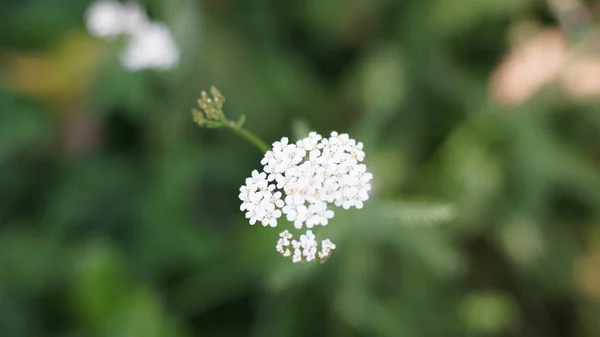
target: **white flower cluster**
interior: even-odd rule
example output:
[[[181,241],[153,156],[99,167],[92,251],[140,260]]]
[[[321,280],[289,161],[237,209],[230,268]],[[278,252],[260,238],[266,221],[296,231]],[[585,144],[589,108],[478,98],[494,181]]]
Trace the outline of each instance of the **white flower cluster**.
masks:
[[[253,171],[252,176],[246,179],[246,184],[240,188],[241,210],[245,211],[251,225],[260,222],[265,226],[276,227],[278,218],[285,214],[287,220],[294,223],[295,228],[300,229],[304,226],[309,229],[319,225],[325,226],[334,215],[334,211],[328,208],[330,204],[347,209],[354,207],[360,209],[369,197],[371,175],[361,163],[364,159],[363,144],[352,139],[346,134],[331,133],[330,138],[325,138],[315,132],[311,132],[308,137],[291,144],[286,137],[274,143],[272,150],[267,152],[262,160],[263,172]],[[324,240],[326,248],[333,244],[328,240]],[[327,249],[326,256],[331,252]],[[292,258],[296,262],[299,258]]]
[[[311,230],[307,230],[306,234],[301,235],[299,241],[293,239],[293,235],[288,231],[286,230],[280,233],[280,238],[277,243],[276,248],[279,253],[286,257],[291,257],[293,262],[296,263],[304,261],[309,262],[314,260],[325,261],[336,247],[329,239],[321,240],[321,250],[317,252],[318,245],[315,236]]]
[[[123,66],[128,69],[134,71],[146,68],[150,69],[167,70],[173,68],[178,64],[180,57],[179,49],[173,38],[169,29],[164,23],[152,21],[148,19],[144,10],[138,3],[129,3],[123,4],[117,1],[109,0],[100,0],[91,4],[85,14],[86,27],[91,35],[110,40],[122,35],[127,36],[127,45],[120,55],[120,59]]]

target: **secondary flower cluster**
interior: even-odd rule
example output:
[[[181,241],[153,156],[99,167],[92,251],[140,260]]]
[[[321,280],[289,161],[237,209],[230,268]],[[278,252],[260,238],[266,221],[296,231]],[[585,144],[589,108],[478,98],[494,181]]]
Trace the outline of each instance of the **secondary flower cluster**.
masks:
[[[318,243],[316,240],[315,236],[311,230],[307,230],[306,234],[301,235],[299,241],[292,239],[293,235],[288,231],[286,230],[280,233],[280,238],[277,243],[276,248],[279,253],[286,257],[292,257],[292,261],[295,263],[302,262],[303,260],[309,262],[314,260],[325,261],[336,247],[329,239],[321,240],[321,250],[317,252]]]
[[[117,1],[109,0],[100,0],[91,4],[85,15],[87,29],[91,35],[104,39],[111,40],[123,34],[127,39],[127,44],[120,56],[120,61],[125,68],[133,71],[148,68],[152,69],[167,70],[176,66],[179,61],[180,53],[168,27],[163,22],[152,21],[148,19],[144,10],[139,4],[134,2],[123,4]]]
[[[262,172],[255,170],[240,189],[241,210],[245,211],[251,225],[261,221],[263,226],[277,227],[278,219],[283,215],[298,229],[305,227],[309,229],[319,225],[325,226],[334,215],[334,211],[329,208],[330,204],[347,209],[352,207],[362,208],[364,203],[369,197],[371,175],[361,163],[364,159],[363,144],[352,139],[346,134],[332,133],[327,139],[312,131],[309,136],[294,143],[289,143],[289,139],[285,137],[274,143],[272,150],[267,152],[261,162],[263,166]],[[312,231],[308,231],[304,240],[315,244],[310,249],[303,246],[293,246],[295,253],[300,248],[303,254],[285,254],[284,244],[288,239],[283,238],[277,249],[285,256],[291,256],[294,262],[315,260],[316,244]],[[322,245],[323,260],[335,246],[328,240],[323,240]]]

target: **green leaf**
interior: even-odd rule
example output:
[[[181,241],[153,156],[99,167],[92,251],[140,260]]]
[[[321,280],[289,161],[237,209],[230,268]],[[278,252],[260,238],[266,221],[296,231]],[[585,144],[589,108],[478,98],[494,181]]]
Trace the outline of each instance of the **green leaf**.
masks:
[[[121,263],[121,258],[111,245],[103,243],[93,243],[85,248],[78,256],[75,266],[74,290],[73,288],[74,301],[83,324],[101,328],[114,317],[128,300],[133,289],[132,281],[125,272],[126,268]]]

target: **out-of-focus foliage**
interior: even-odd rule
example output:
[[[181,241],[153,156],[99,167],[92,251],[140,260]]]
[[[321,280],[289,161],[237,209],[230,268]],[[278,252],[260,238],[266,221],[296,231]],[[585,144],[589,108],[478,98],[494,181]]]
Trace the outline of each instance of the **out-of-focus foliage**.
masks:
[[[82,19],[88,0],[13,0],[0,3],[0,337],[39,336],[393,336],[598,336],[600,325],[600,74],[599,5],[593,1],[477,0],[371,0],[293,1],[143,0],[151,17],[168,22],[182,51],[181,65],[171,72],[127,72],[117,62],[122,41],[104,42],[87,35]],[[189,114],[201,91],[215,84],[227,98],[226,112],[233,121],[246,114],[246,127],[270,142],[283,136],[300,137],[309,130],[346,132],[365,143],[366,162],[375,177],[373,196],[362,210],[342,211],[317,234],[331,237],[338,247],[326,264],[293,265],[274,251],[278,230],[250,227],[239,209],[238,189],[251,170],[258,167],[261,153],[228,130],[198,129]]]

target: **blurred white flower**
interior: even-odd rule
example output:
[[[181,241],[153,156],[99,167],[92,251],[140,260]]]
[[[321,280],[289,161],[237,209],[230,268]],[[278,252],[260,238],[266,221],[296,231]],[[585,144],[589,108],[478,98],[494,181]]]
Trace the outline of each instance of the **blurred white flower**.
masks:
[[[102,0],[91,4],[86,11],[85,16],[85,20],[86,26],[90,34],[96,37],[110,39],[114,38],[120,35],[124,32],[124,27],[122,18],[123,10],[123,6],[120,2],[107,0]]]
[[[121,54],[121,61],[124,67],[130,70],[134,71],[147,68],[163,70],[171,69],[177,65],[179,61],[179,50],[167,26],[162,23],[153,22],[137,28],[130,37],[128,44]]]
[[[252,176],[246,179],[246,184],[240,188],[241,210],[245,211],[251,225],[260,220],[264,226],[277,226],[277,219],[284,213],[288,221],[293,222],[295,228],[300,229],[304,227],[310,229],[316,226],[326,226],[334,215],[334,211],[328,208],[330,204],[347,209],[354,207],[360,209],[368,198],[371,187],[372,174],[368,172],[366,166],[360,163],[364,160],[363,144],[352,139],[346,134],[331,133],[330,138],[324,138],[315,132],[311,132],[309,136],[291,144],[286,136],[274,143],[271,150],[267,152],[261,161],[263,172],[253,171]],[[316,242],[311,230],[301,237],[300,241],[295,243],[283,238],[277,243],[277,250],[286,256],[291,255],[294,262],[311,261],[317,259]],[[328,239],[317,257],[325,259],[335,247]]]
[[[123,34],[126,38],[127,44],[120,56],[120,60],[123,66],[129,70],[134,71],[145,69],[167,70],[175,67],[179,63],[180,51],[168,27],[163,22],[154,22],[149,20],[143,7],[138,2],[130,2],[123,4],[116,1],[100,0],[90,5],[85,16],[87,28],[91,35],[110,40]]]
[[[151,23],[146,14],[145,10],[139,3],[135,2],[128,2],[122,5],[122,11],[120,15],[121,24],[124,34],[133,35],[139,30]]]

